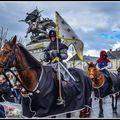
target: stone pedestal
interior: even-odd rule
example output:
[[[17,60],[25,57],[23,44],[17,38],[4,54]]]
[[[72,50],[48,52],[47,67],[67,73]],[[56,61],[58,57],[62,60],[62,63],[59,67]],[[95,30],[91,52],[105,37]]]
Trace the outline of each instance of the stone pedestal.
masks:
[[[40,40],[40,42],[38,42],[26,45],[27,50],[34,56],[32,57],[35,57],[38,61],[42,61],[40,60],[44,59],[44,54],[43,50],[49,45],[50,40],[48,39],[42,39],[44,40]]]

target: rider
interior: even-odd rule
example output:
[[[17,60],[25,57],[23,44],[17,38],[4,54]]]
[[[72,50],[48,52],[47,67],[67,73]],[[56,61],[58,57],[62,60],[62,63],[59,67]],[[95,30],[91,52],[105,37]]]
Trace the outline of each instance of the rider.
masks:
[[[68,48],[65,44],[61,43],[61,39],[58,39],[59,47],[59,53],[57,50],[57,44],[56,31],[52,30],[50,30],[49,33],[49,37],[51,41],[47,48],[43,51],[45,51],[46,58],[46,62],[50,62],[50,64],[55,57],[59,57],[60,61],[64,60],[68,58],[68,56],[67,52]]]
[[[100,53],[100,57],[96,62],[98,67],[103,74],[107,77],[108,81],[110,84],[111,89],[113,90],[114,88],[113,87],[113,83],[111,78],[110,75],[109,71],[106,69],[109,69],[111,67],[111,63],[109,59],[108,58],[106,51],[102,50]]]
[[[54,30],[50,30],[49,33],[49,37],[51,41],[47,48],[43,51],[45,51],[45,62],[49,62],[49,65],[53,67],[52,68],[57,72],[58,70],[58,66],[57,68],[58,62],[58,58],[60,62],[64,64],[63,61],[64,60],[68,58],[68,54],[67,53],[68,47],[60,41],[62,40],[60,39],[58,39],[58,46],[57,45],[56,31]],[[60,69],[60,71],[64,80],[66,79],[65,76],[66,78],[65,74],[65,70],[62,70],[64,69],[60,66],[61,71]],[[57,101],[58,99],[57,104],[59,105],[63,104],[62,100],[59,100],[59,96],[58,98]],[[59,45],[59,51],[57,51],[57,48]],[[59,91],[59,86],[58,89]]]

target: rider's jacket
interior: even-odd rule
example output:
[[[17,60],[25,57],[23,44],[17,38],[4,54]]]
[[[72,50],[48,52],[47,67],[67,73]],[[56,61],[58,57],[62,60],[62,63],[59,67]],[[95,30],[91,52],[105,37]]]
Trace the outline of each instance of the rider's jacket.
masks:
[[[44,51],[45,51],[45,60],[46,62],[50,61],[50,62],[54,59],[56,58],[54,57],[59,57],[60,61],[64,60],[68,58],[68,56],[67,52],[68,48],[65,44],[61,43],[61,40],[58,40],[59,42],[58,41],[59,45],[59,53],[57,50],[57,42],[55,41],[53,42],[52,40],[51,42],[48,46]]]
[[[109,59],[107,58],[103,58],[103,54],[100,54],[100,58],[96,61],[97,65],[97,66],[100,70],[102,73],[107,74],[108,74],[108,70],[107,69],[111,67],[111,63]],[[102,52],[101,51],[101,53],[102,53]]]

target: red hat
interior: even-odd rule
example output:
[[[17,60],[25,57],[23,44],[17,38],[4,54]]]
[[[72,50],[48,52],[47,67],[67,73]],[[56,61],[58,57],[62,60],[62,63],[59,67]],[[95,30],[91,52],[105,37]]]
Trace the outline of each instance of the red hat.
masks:
[[[103,49],[100,53],[100,57],[104,57],[102,56],[107,55],[107,52],[104,50]]]

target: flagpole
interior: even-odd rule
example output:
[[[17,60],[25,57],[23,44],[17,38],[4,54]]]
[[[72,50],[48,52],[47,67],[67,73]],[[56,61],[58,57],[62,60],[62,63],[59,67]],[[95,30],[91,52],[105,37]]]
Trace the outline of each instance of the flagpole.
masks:
[[[58,19],[58,14],[56,10],[56,32],[57,46],[57,52],[59,53],[60,52],[59,49],[59,40],[58,42],[59,38],[59,32]],[[59,86],[59,96],[62,101],[63,99],[61,93],[61,80],[60,67],[60,62],[59,64],[60,61],[58,57],[58,72]]]

